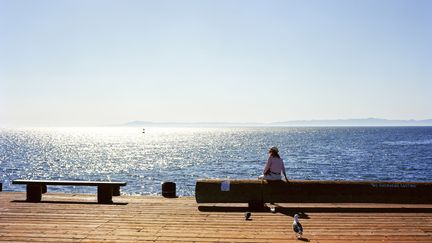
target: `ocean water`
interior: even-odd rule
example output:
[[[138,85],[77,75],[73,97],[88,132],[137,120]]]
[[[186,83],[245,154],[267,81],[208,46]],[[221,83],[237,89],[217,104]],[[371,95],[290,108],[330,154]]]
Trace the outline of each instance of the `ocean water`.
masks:
[[[260,175],[267,158],[268,147],[277,146],[286,165],[288,177],[292,179],[319,180],[371,180],[394,181],[432,181],[432,127],[261,127],[177,128],[147,127],[144,134],[142,128],[45,128],[23,129],[0,129],[0,180],[3,184],[3,191],[24,191],[26,186],[10,184],[13,179],[93,180],[127,181],[128,185],[122,188],[122,193],[133,195],[151,195],[160,194],[162,181],[174,181],[177,185],[177,194],[181,196],[194,195],[195,180],[207,178],[225,178],[238,179],[255,178]],[[63,191],[81,193],[95,193],[96,189],[92,187],[49,187],[49,191]]]

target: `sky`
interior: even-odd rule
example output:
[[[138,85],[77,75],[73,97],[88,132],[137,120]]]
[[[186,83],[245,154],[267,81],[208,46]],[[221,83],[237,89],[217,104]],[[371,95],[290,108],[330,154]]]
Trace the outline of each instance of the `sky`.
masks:
[[[160,122],[275,122],[295,120],[362,118],[373,117],[391,119],[432,119],[432,1],[424,0],[342,0],[255,1],[251,0],[140,1],[58,0],[0,0],[0,126],[87,126],[124,123],[137,120]]]

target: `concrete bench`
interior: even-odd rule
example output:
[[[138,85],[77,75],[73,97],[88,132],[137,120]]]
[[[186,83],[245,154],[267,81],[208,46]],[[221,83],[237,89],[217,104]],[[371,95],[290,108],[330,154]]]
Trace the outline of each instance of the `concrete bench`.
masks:
[[[64,186],[97,186],[97,197],[98,203],[112,203],[112,196],[120,196],[120,186],[126,186],[126,182],[95,181],[64,181],[42,180],[13,180],[12,184],[26,184],[26,193],[27,201],[32,202],[41,202],[42,194],[47,192],[47,185]]]
[[[197,203],[248,203],[249,207],[256,208],[263,207],[265,203],[395,203],[418,204],[428,204],[432,203],[432,183],[426,182],[392,182],[370,181],[331,181],[303,180],[277,181],[255,180],[199,180],[196,182],[195,195]]]

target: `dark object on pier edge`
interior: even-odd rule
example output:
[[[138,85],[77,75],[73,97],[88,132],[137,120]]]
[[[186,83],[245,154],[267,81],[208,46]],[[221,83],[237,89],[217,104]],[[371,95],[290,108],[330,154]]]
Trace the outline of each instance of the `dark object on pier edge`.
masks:
[[[166,198],[176,198],[176,184],[173,182],[163,182],[162,185],[162,196]]]

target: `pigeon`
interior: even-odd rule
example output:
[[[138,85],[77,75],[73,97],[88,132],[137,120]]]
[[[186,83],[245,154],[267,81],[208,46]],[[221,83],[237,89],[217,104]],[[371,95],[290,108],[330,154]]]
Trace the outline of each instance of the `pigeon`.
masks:
[[[296,237],[299,238],[302,236],[303,232],[303,228],[301,224],[298,219],[298,214],[295,214],[294,217],[293,226],[293,230],[296,234]]]
[[[245,215],[245,220],[250,220],[251,214],[250,212],[245,212],[244,217]]]

